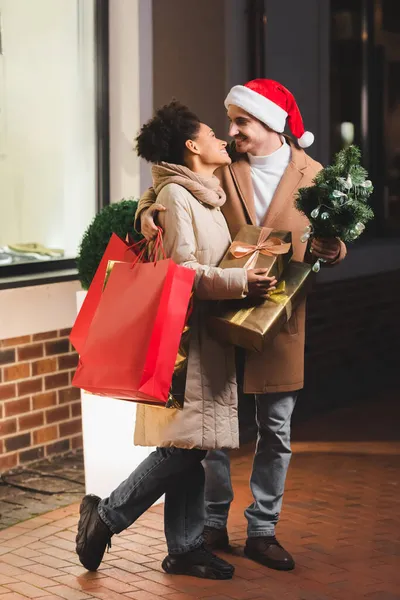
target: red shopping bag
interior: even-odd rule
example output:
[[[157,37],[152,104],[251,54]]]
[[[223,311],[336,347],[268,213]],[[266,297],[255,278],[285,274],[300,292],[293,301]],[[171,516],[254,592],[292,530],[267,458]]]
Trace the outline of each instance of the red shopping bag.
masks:
[[[72,384],[94,394],[163,405],[167,402],[180,341],[184,327],[195,275],[193,270],[176,265],[170,258],[153,263],[115,263],[90,328]]]
[[[113,233],[108,244],[100,263],[72,329],[69,338],[72,344],[79,354],[81,353],[93,318],[99,303],[101,297],[108,260],[132,262],[136,257],[135,248],[138,246],[130,246],[115,234]]]

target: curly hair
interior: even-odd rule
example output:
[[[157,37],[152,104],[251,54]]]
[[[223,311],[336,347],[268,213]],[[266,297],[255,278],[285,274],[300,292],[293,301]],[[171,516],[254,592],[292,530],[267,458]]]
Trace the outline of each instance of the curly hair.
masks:
[[[199,130],[200,124],[199,118],[184,105],[174,99],[173,101],[157,110],[153,118],[143,125],[136,139],[136,151],[139,156],[152,163],[157,163],[162,161],[180,165],[184,165],[185,142],[190,139],[195,139]]]

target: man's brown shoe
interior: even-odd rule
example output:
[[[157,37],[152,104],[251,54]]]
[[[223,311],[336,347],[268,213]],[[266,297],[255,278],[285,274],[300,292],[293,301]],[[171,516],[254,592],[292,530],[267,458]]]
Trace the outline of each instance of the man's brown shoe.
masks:
[[[294,559],[292,557],[279,543],[274,536],[270,536],[266,537],[255,537],[247,539],[244,551],[245,555],[249,558],[272,569],[286,571],[294,569],[295,565]]]
[[[228,534],[226,528],[220,529],[208,526],[204,526],[203,534],[205,547],[209,550],[223,550],[227,551],[230,547]]]

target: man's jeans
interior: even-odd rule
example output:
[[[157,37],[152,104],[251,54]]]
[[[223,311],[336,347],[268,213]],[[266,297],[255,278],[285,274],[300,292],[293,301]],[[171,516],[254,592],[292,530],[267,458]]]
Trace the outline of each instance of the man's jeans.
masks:
[[[137,467],[133,473],[112,492],[108,498],[101,500],[98,510],[102,519],[114,533],[119,533],[127,528],[139,518],[160,497],[165,493],[164,522],[165,532],[169,553],[183,553],[199,547],[203,542],[204,514],[204,470],[201,462],[206,455],[205,451],[197,449],[187,449],[171,448],[158,448],[153,452]]]
[[[248,521],[248,537],[270,536],[274,534],[282,504],[286,476],[291,456],[290,439],[290,423],[297,396],[296,392],[256,395],[256,420],[258,428],[257,444],[250,484],[254,502],[246,509],[245,514]],[[233,499],[233,491],[231,481],[229,452],[222,450],[213,450],[208,452],[203,462],[206,476],[205,490],[206,508],[206,525],[220,529],[226,527],[230,505]]]

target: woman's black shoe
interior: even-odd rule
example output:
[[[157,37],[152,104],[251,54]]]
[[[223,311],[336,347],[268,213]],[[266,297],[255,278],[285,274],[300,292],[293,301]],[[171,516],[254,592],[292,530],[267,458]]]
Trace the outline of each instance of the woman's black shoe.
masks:
[[[104,555],[106,548],[111,548],[111,539],[112,533],[106,524],[103,522],[98,513],[98,506],[100,498],[94,495],[86,495],[83,499],[80,506],[80,517],[78,525],[78,532],[76,538],[76,552],[82,565],[89,571],[96,571],[100,565]]]

